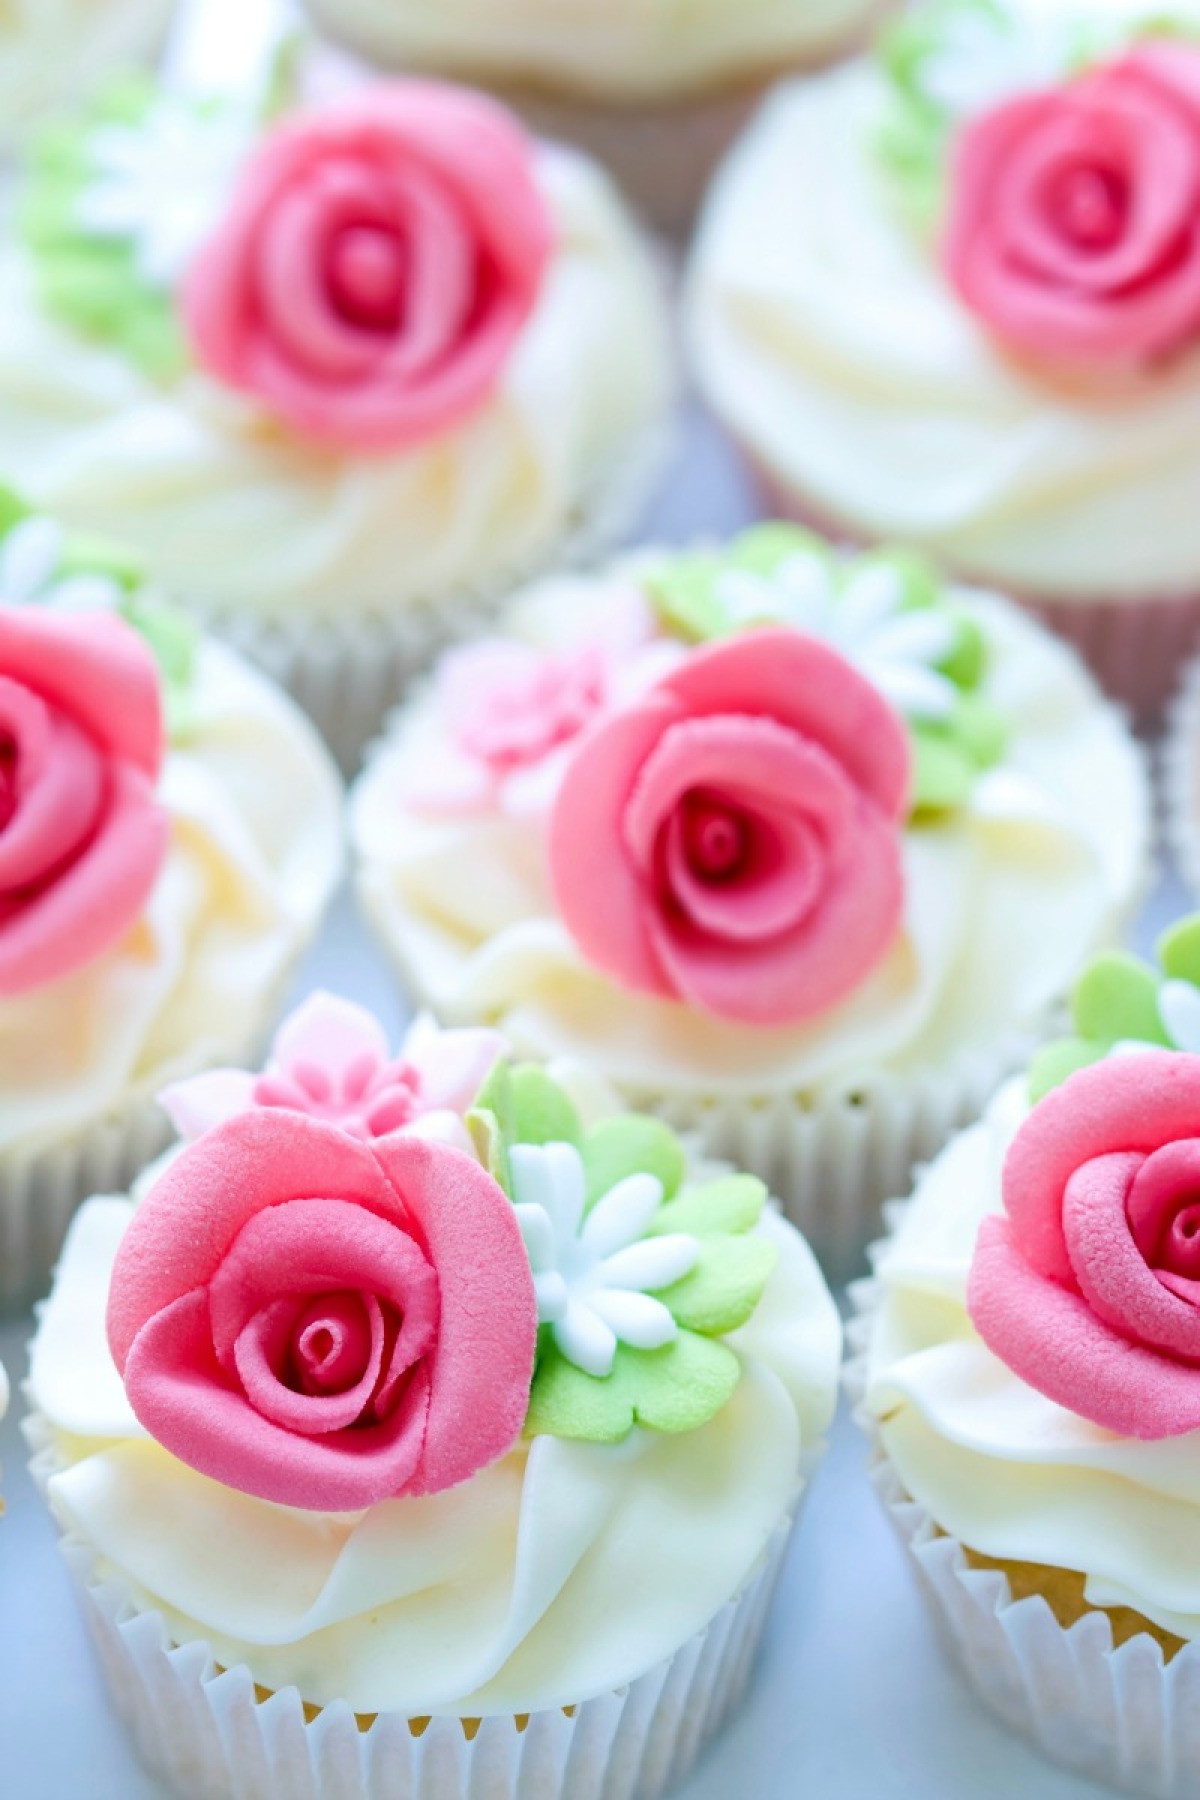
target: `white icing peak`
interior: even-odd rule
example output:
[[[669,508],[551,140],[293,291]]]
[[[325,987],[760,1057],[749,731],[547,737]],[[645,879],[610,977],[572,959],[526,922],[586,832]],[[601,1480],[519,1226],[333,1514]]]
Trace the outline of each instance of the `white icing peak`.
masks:
[[[599,1379],[610,1375],[619,1342],[640,1349],[655,1349],[673,1341],[679,1331],[671,1312],[652,1292],[672,1285],[692,1271],[701,1248],[691,1234],[665,1234],[647,1239],[644,1233],[664,1201],[662,1182],[646,1172],[627,1176],[585,1211],[585,1170],[578,1150],[566,1143],[513,1146],[511,1161],[516,1212],[533,1268],[540,1323],[549,1325],[561,1355],[584,1372]]]

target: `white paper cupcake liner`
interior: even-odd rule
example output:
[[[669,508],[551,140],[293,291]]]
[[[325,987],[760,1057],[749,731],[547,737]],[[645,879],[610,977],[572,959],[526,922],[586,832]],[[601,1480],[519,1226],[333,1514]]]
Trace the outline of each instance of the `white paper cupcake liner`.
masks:
[[[622,456],[618,465],[582,504],[559,537],[474,584],[465,583],[453,592],[408,601],[387,614],[358,614],[322,620],[262,617],[245,610],[196,609],[207,627],[247,657],[292,695],[310,716],[345,775],[356,771],[365,749],[415,676],[425,671],[443,649],[487,630],[514,591],[541,573],[583,567],[615,548],[636,524],[665,473],[676,441],[673,426],[665,422],[646,431]]]
[[[1161,748],[1161,792],[1164,834],[1180,874],[1193,896],[1200,900],[1200,656],[1186,666]]]
[[[0,1313],[24,1307],[46,1292],[71,1219],[84,1200],[96,1194],[126,1192],[137,1175],[166,1148],[175,1134],[152,1093],[131,1095],[105,1115],[64,1134],[62,1140],[29,1150],[18,1146],[0,1154]],[[308,943],[304,941],[261,1007],[255,1028],[240,1042],[220,1046],[209,1060],[176,1072],[180,1076],[219,1064],[257,1068]]]
[[[846,1330],[851,1353],[844,1375],[858,1424],[870,1439],[874,1460],[869,1476],[900,1543],[909,1555],[946,1652],[982,1702],[1007,1725],[1051,1759],[1093,1779],[1159,1800],[1195,1800],[1200,1791],[1200,1642],[1187,1645],[1167,1662],[1157,1640],[1143,1632],[1116,1646],[1108,1614],[1096,1608],[1065,1628],[1041,1594],[1016,1598],[1003,1570],[971,1567],[967,1546],[947,1533],[907,1492],[885,1449],[877,1422],[865,1411],[866,1349],[880,1292],[875,1281],[861,1281],[850,1291],[855,1313]],[[908,1202],[885,1209],[893,1230]]]
[[[684,1778],[704,1746],[725,1723],[744,1696],[792,1529],[794,1513],[777,1528],[741,1592],[673,1656],[626,1687],[568,1709],[470,1719],[382,1714],[360,1720],[343,1701],[313,1710],[293,1687],[265,1695],[245,1665],[223,1671],[203,1642],[174,1646],[161,1613],[140,1607],[125,1583],[102,1568],[95,1548],[71,1536],[61,1546],[112,1697],[146,1765],[184,1800],[656,1800]],[[34,1414],[26,1423],[35,1480],[42,1491],[58,1462],[44,1420]]]

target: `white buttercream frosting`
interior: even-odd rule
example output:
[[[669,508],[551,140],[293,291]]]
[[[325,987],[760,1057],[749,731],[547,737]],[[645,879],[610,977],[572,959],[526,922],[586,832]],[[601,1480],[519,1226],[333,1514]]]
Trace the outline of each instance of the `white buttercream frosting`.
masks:
[[[93,83],[102,75],[153,53],[173,11],[174,0],[0,0],[0,136],[5,136]]]
[[[605,0],[455,0],[307,0],[321,26],[377,60],[449,73],[468,80],[530,81],[584,96],[619,102],[652,100],[693,94],[787,67],[832,49],[856,33],[877,9],[878,0]]]
[[[516,808],[431,817],[412,805],[414,771],[448,765],[453,741],[436,692],[419,695],[401,713],[352,795],[351,826],[362,903],[404,978],[425,1003],[448,1021],[498,1023],[523,1054],[584,1058],[633,1097],[676,1093],[833,1096],[868,1089],[880,1071],[921,1072],[1036,1026],[1091,952],[1118,933],[1139,894],[1148,839],[1148,796],[1140,758],[1117,714],[1104,703],[1072,654],[1013,606],[993,596],[964,596],[990,641],[991,666],[985,690],[1011,726],[1005,762],[978,782],[969,806],[940,823],[911,826],[905,834],[906,903],[902,932],[888,958],[844,1004],[800,1025],[770,1029],[745,1026],[625,989],[585,963],[554,910],[546,865],[543,818]],[[532,590],[508,621],[515,635],[558,649],[587,635],[627,590],[616,577],[545,582]]]
[[[320,1704],[342,1697],[358,1712],[481,1714],[566,1706],[625,1684],[679,1648],[741,1589],[795,1499],[802,1474],[833,1414],[841,1336],[837,1312],[804,1241],[772,1211],[756,1227],[777,1247],[779,1260],[751,1322],[725,1340],[742,1360],[742,1379],[728,1404],[702,1429],[669,1436],[638,1428],[619,1446],[534,1438],[458,1488],[431,1497],[386,1501],[358,1514],[309,1513],[249,1498],[191,1471],[140,1430],[106,1346],[104,1323],[113,1259],[132,1213],[132,1201],[104,1197],[90,1202],[76,1218],[32,1354],[31,1401],[48,1423],[59,1469],[48,1485],[53,1508],[66,1530],[84,1537],[142,1605],[160,1609],[176,1641],[205,1640],[223,1665],[247,1664],[258,1682],[273,1688],[296,1684],[305,1699]]]
[[[718,180],[702,228],[689,281],[688,328],[698,379],[717,413],[765,470],[801,502],[856,532],[917,542],[978,579],[1059,599],[1190,594],[1200,589],[1200,352],[1152,370],[1101,380],[1036,370],[1007,354],[952,292],[932,244],[913,229],[876,153],[875,140],[886,100],[884,79],[873,63],[861,62],[831,75],[783,89],[770,101]]]
[[[1200,1433],[1147,1442],[1124,1439],[1046,1399],[1019,1379],[977,1337],[966,1311],[967,1281],[979,1223],[986,1214],[1001,1211],[1000,1176],[1005,1152],[1029,1107],[1023,1079],[1002,1089],[985,1119],[958,1137],[920,1177],[913,1201],[877,1263],[881,1291],[870,1340],[866,1402],[904,1487],[944,1530],[984,1556],[1066,1568],[1086,1575],[1085,1596],[1095,1606],[1130,1606],[1163,1629],[1187,1639],[1200,1638]]]
[[[268,1026],[282,984],[314,932],[341,873],[340,785],[327,754],[303,715],[275,688],[226,649],[206,641],[198,653],[186,732],[168,751],[158,794],[172,821],[171,846],[143,917],[118,945],[74,975],[26,994],[0,999],[0,1153],[29,1154],[99,1119],[131,1098],[151,1096],[171,1079],[241,1054]]]
[[[564,540],[661,420],[670,389],[670,362],[658,268],[605,175],[572,152],[548,148],[538,152],[537,173],[557,226],[557,244],[536,309],[488,402],[462,426],[400,454],[355,457],[298,437],[198,371],[164,387],[140,371],[119,351],[53,322],[38,304],[27,257],[13,247],[0,264],[0,461],[30,498],[77,528],[99,531],[126,544],[171,596],[208,616],[243,611],[293,620],[378,615],[494,583],[545,556]]]

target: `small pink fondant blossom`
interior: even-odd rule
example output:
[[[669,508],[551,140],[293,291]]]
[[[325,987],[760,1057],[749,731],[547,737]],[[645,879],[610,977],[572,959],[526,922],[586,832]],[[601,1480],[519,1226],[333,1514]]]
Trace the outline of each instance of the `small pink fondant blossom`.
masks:
[[[680,658],[681,648],[657,637],[651,608],[639,588],[634,585],[614,587],[602,622],[582,641],[552,652],[512,639],[486,639],[448,652],[437,671],[437,700],[453,741],[450,748],[439,742],[437,757],[421,755],[406,785],[405,800],[418,812],[436,815],[469,813],[493,808],[518,817],[546,812],[578,741],[617,701],[666,672]]]
[[[416,1020],[398,1056],[392,1054],[381,1023],[367,1010],[323,991],[308,998],[280,1027],[262,1074],[222,1068],[167,1087],[159,1099],[182,1138],[194,1140],[238,1114],[257,1109],[282,1109],[331,1123],[361,1141],[372,1141],[402,1130],[468,1147],[461,1121],[494,1063],[508,1048],[501,1034],[483,1029],[441,1031],[426,1016]]]

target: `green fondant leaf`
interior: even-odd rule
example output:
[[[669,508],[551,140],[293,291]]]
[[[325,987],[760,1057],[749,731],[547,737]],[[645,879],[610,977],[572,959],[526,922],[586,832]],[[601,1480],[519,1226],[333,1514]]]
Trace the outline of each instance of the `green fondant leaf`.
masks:
[[[953,737],[981,772],[1001,761],[1007,747],[1009,732],[1007,720],[993,703],[977,693],[965,693],[960,697],[951,726]]]
[[[741,1327],[752,1316],[779,1257],[775,1246],[762,1236],[714,1236],[702,1240],[699,1259],[687,1276],[669,1288],[657,1292],[656,1297],[666,1305],[680,1326],[707,1336],[720,1336]]]
[[[1033,1058],[1029,1072],[1029,1089],[1031,1101],[1035,1104],[1079,1070],[1103,1059],[1111,1046],[1107,1043],[1079,1038],[1070,1038],[1051,1043],[1043,1047]]]
[[[682,1329],[674,1342],[656,1350],[638,1350],[619,1345],[611,1374],[601,1380],[586,1374],[565,1359],[552,1343],[547,1347],[535,1376],[525,1430],[527,1436],[550,1435],[580,1441],[620,1443],[636,1424],[672,1435],[687,1432],[706,1424],[726,1404],[738,1385],[742,1368],[735,1353],[722,1344]]]
[[[582,1140],[582,1130],[577,1112],[566,1093],[538,1065],[526,1064],[512,1067],[510,1076],[511,1114],[510,1143],[538,1145],[554,1142],[564,1142],[579,1146]]]
[[[953,651],[938,666],[965,694],[979,685],[986,671],[988,656],[986,638],[978,621],[958,607],[950,607],[956,630],[956,641]]]
[[[176,608],[135,593],[126,596],[121,606],[122,616],[144,639],[153,653],[160,672],[168,732],[174,742],[182,740],[194,725],[193,688],[200,636],[196,625]],[[107,574],[93,563],[80,563],[79,568]]]
[[[1122,952],[1111,952],[1097,958],[1078,980],[1072,999],[1072,1013],[1079,1037],[1111,1045],[1125,1038],[1155,1044],[1167,1044],[1158,1009],[1158,981],[1155,971],[1135,957]]]
[[[504,1059],[498,1059],[484,1082],[465,1121],[476,1152],[484,1166],[510,1197],[513,1191],[507,1145],[512,1141],[514,1110],[510,1064]]]
[[[1181,980],[1200,986],[1200,914],[1195,914],[1178,922],[1161,936],[1157,948],[1157,953],[1164,972],[1170,979]]]
[[[627,1114],[605,1120],[588,1132],[582,1144],[582,1155],[587,1181],[587,1203],[589,1207],[631,1174],[646,1173],[657,1177],[662,1185],[664,1198],[670,1201],[678,1191],[684,1178],[686,1162],[683,1148],[675,1134],[660,1121],[643,1115]]]
[[[960,809],[968,801],[977,776],[977,766],[968,753],[945,732],[933,726],[920,726],[912,731],[913,779],[911,807],[914,814],[941,813]]]
[[[731,547],[730,562],[749,573],[771,575],[796,555],[816,555],[833,563],[828,546],[821,538],[801,527],[784,522],[772,521],[753,526],[739,535]]]
[[[659,1209],[647,1232],[647,1236],[684,1233],[703,1238],[714,1235],[738,1234],[751,1230],[758,1222],[767,1198],[767,1186],[755,1176],[736,1174],[697,1186],[689,1186]]]

